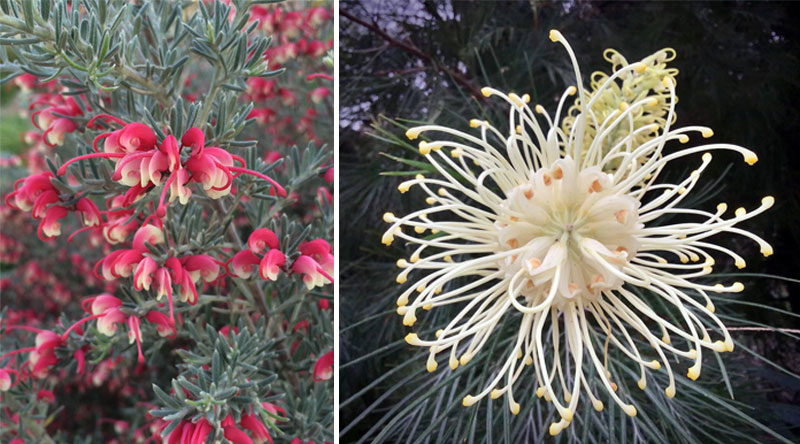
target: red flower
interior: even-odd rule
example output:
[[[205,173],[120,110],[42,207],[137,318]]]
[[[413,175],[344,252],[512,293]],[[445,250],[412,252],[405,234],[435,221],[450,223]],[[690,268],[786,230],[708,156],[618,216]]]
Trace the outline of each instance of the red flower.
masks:
[[[313,380],[318,381],[328,380],[333,376],[334,353],[332,350],[319,358],[316,362],[314,366],[313,375]]]

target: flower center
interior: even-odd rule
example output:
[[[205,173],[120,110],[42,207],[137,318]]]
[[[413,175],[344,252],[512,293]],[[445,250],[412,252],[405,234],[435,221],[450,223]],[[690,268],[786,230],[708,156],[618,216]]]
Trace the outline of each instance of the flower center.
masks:
[[[501,250],[509,253],[499,261],[499,266],[510,280],[509,294],[513,298],[524,298],[521,304],[530,307],[542,304],[558,306],[576,297],[595,298],[602,290],[620,287],[623,283],[621,270],[636,253],[639,246],[636,235],[643,225],[638,222],[639,201],[629,196],[614,194],[612,179],[597,166],[581,170],[573,159],[567,157],[554,163],[551,168],[541,168],[533,174],[528,182],[515,187],[508,192],[495,225]]]

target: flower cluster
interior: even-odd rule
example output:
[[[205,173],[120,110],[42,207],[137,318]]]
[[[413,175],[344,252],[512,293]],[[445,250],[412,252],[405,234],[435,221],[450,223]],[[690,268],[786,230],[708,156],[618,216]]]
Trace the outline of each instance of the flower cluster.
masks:
[[[257,265],[262,280],[275,281],[286,263],[286,256],[280,251],[278,236],[271,230],[264,228],[259,228],[251,233],[247,241],[248,249],[236,253],[229,261],[232,270],[231,274],[242,279],[249,279]],[[334,262],[331,245],[323,239],[317,239],[312,241],[302,243],[297,249],[302,254],[295,259],[291,267],[292,272],[304,275],[303,281],[309,290],[325,285],[325,280],[332,283],[332,277]]]
[[[286,191],[274,180],[260,173],[246,169],[244,160],[218,147],[206,147],[204,133],[197,128],[190,128],[182,137],[180,147],[175,136],[169,135],[159,144],[152,129],[140,122],[126,123],[112,116],[100,115],[90,120],[90,125],[101,117],[122,125],[120,129],[97,136],[94,142],[95,152],[71,159],[59,168],[58,175],[64,175],[69,165],[85,159],[98,158],[108,158],[114,161],[115,167],[112,179],[123,185],[130,187],[129,196],[134,200],[151,189],[164,184],[156,211],[160,218],[166,214],[166,205],[176,199],[185,205],[192,194],[189,184],[194,183],[200,185],[206,194],[214,200],[231,193],[233,179],[244,173],[253,175],[269,182],[276,189],[279,196],[286,197]],[[182,160],[182,151],[186,147],[190,152],[186,160]],[[104,139],[103,152],[99,152],[97,144]],[[169,202],[165,202],[167,190],[170,194]]]
[[[668,141],[686,143],[693,132],[707,138],[713,134],[709,128],[694,126],[675,128],[675,70],[664,67],[675,53],[665,49],[630,65],[617,52],[606,52],[615,67],[612,75],[593,75],[593,91],[585,91],[573,52],[559,31],[551,31],[551,40],[563,44],[573,62],[577,83],[564,92],[553,117],[541,105],[529,106],[532,97],[483,87],[482,94],[501,98],[510,108],[507,134],[483,120],[470,121],[474,134],[432,124],[408,129],[408,139],[416,139],[424,132],[450,136],[419,142],[419,152],[442,176],[434,179],[420,175],[399,185],[402,193],[418,185],[431,207],[400,217],[387,213],[383,218],[391,225],[382,238],[387,245],[397,237],[416,247],[409,259],[400,259],[398,282],[403,284],[414,271],[419,277],[397,298],[398,311],[407,327],[416,324],[418,311],[454,304],[462,306],[460,313],[428,339],[409,332],[406,342],[429,349],[427,370],[436,371],[441,353],[452,370],[477,357],[501,324],[519,323],[507,354],[481,391],[463,398],[463,406],[471,406],[487,396],[495,399],[505,395],[511,413],[521,413],[512,388],[529,365],[537,382],[536,395],[554,404],[558,416],[548,430],[555,436],[571,423],[582,393],[588,396],[596,411],[604,408],[596,391],[603,390],[631,417],[638,409],[617,392],[616,375],[608,359],[610,344],[639,367],[638,387],[647,388],[646,370],[666,369],[669,382],[664,391],[670,399],[677,393],[671,356],[694,360],[686,375],[693,380],[700,376],[703,348],[718,352],[733,351],[733,340],[715,310],[710,294],[743,291],[742,283],[711,284],[697,278],[709,276],[716,261],[711,253],[723,253],[740,269],[746,262],[737,253],[707,239],[721,233],[737,234],[756,241],[765,257],[773,252],[766,240],[735,226],[769,209],[775,200],[768,195],[753,212],[739,207],[732,217],[724,217],[728,206],[721,202],[713,212],[681,207],[712,159],[711,150],[738,151],[750,166],[758,159],[751,150],[720,142],[669,152],[665,147]],[[676,184],[657,180],[671,161],[704,152],[698,168]],[[568,98],[579,94],[563,124],[559,114]],[[656,305],[666,307],[678,316],[666,316]]]
[[[274,139],[278,145],[290,145],[301,140],[321,141],[317,138],[319,111],[314,107],[325,103],[331,97],[332,88],[324,85],[314,87],[313,78],[303,82],[288,84],[282,79],[274,80],[254,77],[247,80],[248,91],[245,98],[254,102],[255,106],[248,117],[255,118]],[[257,6],[252,9],[251,21],[257,20],[264,31],[275,34],[276,44],[266,50],[264,55],[271,69],[281,68],[296,69],[298,65],[317,65],[333,46],[333,40],[328,37],[332,14],[330,10],[320,7],[306,9],[288,10],[284,7]],[[304,102],[309,105],[301,115],[295,114],[294,109]],[[301,73],[300,78],[317,71],[318,67],[312,72]]]
[[[91,199],[84,197],[77,199],[70,197],[65,201],[61,200],[61,196],[58,189],[53,185],[54,176],[51,172],[47,171],[23,178],[14,183],[14,191],[6,196],[5,201],[8,206],[18,210],[31,211],[34,219],[41,219],[38,231],[40,239],[49,240],[61,234],[61,227],[60,220],[66,217],[71,211],[77,213],[85,227],[93,227],[101,224],[101,219],[99,209]]]
[[[44,105],[45,107],[36,111],[31,114],[31,119],[36,128],[43,131],[42,138],[45,144],[51,147],[64,144],[66,134],[74,132],[77,128],[74,118],[79,117],[83,115],[83,111],[78,105],[77,101],[72,97],[65,97],[59,94],[44,94],[31,104],[31,109]]]

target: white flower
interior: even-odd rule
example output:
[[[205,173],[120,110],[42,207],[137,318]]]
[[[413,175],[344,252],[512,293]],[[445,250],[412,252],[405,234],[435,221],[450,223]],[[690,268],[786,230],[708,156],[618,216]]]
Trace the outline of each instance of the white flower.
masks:
[[[742,283],[707,285],[693,280],[712,272],[714,252],[729,256],[740,269],[746,264],[737,253],[708,240],[722,232],[746,236],[759,244],[765,257],[773,253],[769,243],[735,225],[768,209],[775,201],[768,195],[752,213],[741,208],[726,219],[726,204],[720,203],[714,213],[680,206],[710,162],[712,150],[737,150],[751,166],[758,160],[752,151],[735,145],[709,144],[670,152],[664,145],[672,139],[685,144],[693,132],[708,138],[713,134],[710,128],[695,126],[673,129],[676,71],[664,68],[664,50],[638,63],[621,65],[617,56],[612,76],[597,76],[592,92],[582,89],[580,72],[571,48],[556,30],[550,38],[565,45],[579,83],[565,91],[552,118],[540,105],[529,108],[530,97],[483,88],[483,95],[503,98],[510,106],[506,134],[484,121],[472,120],[470,133],[431,124],[409,129],[406,135],[415,140],[422,132],[448,135],[452,138],[419,142],[419,150],[441,175],[434,178],[420,176],[399,185],[402,193],[417,185],[426,193],[430,207],[399,218],[388,212],[383,218],[391,225],[382,238],[387,245],[397,237],[417,247],[409,260],[399,259],[398,283],[405,283],[411,271],[419,271],[415,282],[397,300],[404,325],[413,326],[419,310],[460,303],[462,310],[432,338],[423,339],[413,332],[405,338],[409,344],[429,347],[428,371],[437,369],[437,356],[446,352],[451,369],[465,364],[480,351],[496,327],[515,311],[522,314],[514,347],[482,392],[464,397],[463,404],[468,407],[488,395],[495,399],[505,394],[512,413],[521,410],[512,388],[526,366],[533,366],[538,396],[553,402],[561,418],[549,428],[554,436],[570,423],[581,395],[585,393],[598,411],[604,409],[594,390],[604,390],[632,417],[637,409],[620,397],[607,367],[608,345],[616,347],[640,368],[639,388],[646,389],[645,367],[657,371],[663,364],[669,377],[666,396],[675,396],[675,384],[668,354],[695,360],[687,375],[694,380],[700,375],[703,347],[720,352],[733,350],[733,340],[715,312],[707,292],[737,292],[743,289]],[[670,161],[703,152],[698,168],[677,184],[659,182],[659,174]],[[675,309],[683,319],[663,319],[653,307],[665,304]],[[566,100],[579,94],[567,125],[559,121]],[[645,359],[635,343],[637,339],[648,343],[657,359]],[[626,82],[638,89],[634,95],[625,93]],[[609,102],[617,108],[607,113]]]

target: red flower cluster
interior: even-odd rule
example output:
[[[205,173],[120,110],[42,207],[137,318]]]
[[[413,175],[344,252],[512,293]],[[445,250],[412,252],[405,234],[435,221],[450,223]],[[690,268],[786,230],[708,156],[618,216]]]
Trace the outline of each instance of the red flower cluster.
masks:
[[[224,438],[235,444],[261,444],[273,442],[265,423],[252,411],[242,413],[238,425],[230,414],[221,422]],[[198,421],[183,420],[167,437],[166,444],[205,444],[207,439],[214,429],[207,419],[203,418]],[[265,410],[277,416],[280,411],[281,416],[285,416],[285,410],[265,401],[262,405]],[[167,427],[168,422],[163,422],[162,430]]]
[[[41,219],[38,231],[39,238],[46,241],[61,234],[61,225],[59,221],[68,215],[70,211],[78,213],[84,225],[88,227],[96,226],[101,223],[99,210],[93,201],[87,198],[81,198],[73,203],[74,199],[65,202],[61,200],[58,190],[51,182],[55,176],[49,171],[22,178],[15,182],[14,191],[8,194],[5,200],[7,205],[15,209],[26,211],[32,211],[32,216],[36,219]]]
[[[279,241],[277,236],[272,230],[261,228],[252,232],[248,239],[248,249],[238,252],[228,261],[233,271],[228,274],[243,279],[249,279],[257,265],[262,279],[270,281],[276,280],[286,261],[285,255],[279,250]],[[303,280],[308,289],[325,285],[325,279],[332,283],[333,279],[334,258],[330,244],[321,238],[308,242],[303,242],[298,248],[301,254],[294,262],[291,268],[294,273],[304,274]],[[263,254],[265,248],[269,249]]]
[[[199,184],[210,198],[217,199],[230,193],[233,179],[242,174],[250,174],[268,181],[277,191],[278,195],[285,197],[287,192],[274,180],[260,173],[246,169],[244,160],[218,147],[206,147],[204,133],[197,128],[191,128],[183,135],[180,146],[174,136],[169,135],[159,145],[152,129],[140,122],[126,123],[110,115],[98,115],[89,122],[90,127],[100,118],[122,125],[121,129],[101,134],[95,138],[94,145],[96,152],[74,158],[63,164],[58,171],[59,176],[65,174],[68,166],[83,159],[98,158],[113,159],[116,165],[112,179],[130,188],[128,198],[133,200],[155,187],[164,185],[157,209],[157,214],[160,218],[166,214],[165,196],[170,190],[170,202],[178,198],[181,204],[186,204],[192,193],[188,186],[192,182]],[[181,155],[183,148],[188,148],[192,151],[187,160],[182,162]],[[104,138],[104,152],[99,152],[97,145]],[[235,166],[236,161],[242,166]]]
[[[278,275],[286,261],[285,255],[279,249],[279,241],[277,235],[272,231],[266,228],[260,228],[252,232],[248,239],[248,250],[240,251],[229,260],[234,272],[230,274],[243,279],[248,279],[252,274],[254,265],[258,265],[261,279],[273,281],[277,279]],[[259,257],[258,254],[263,254],[263,257]],[[265,248],[269,249],[264,253]]]
[[[73,97],[65,97],[59,94],[42,94],[42,96],[31,104],[30,109],[43,105],[46,107],[35,112],[31,116],[31,120],[35,127],[44,131],[43,136],[43,141],[49,146],[62,145],[66,134],[74,132],[77,128],[76,124],[71,117],[83,116],[83,112]]]
[[[293,272],[304,274],[303,280],[309,290],[319,286],[325,285],[326,278],[330,283],[333,283],[332,275],[334,271],[334,258],[332,254],[332,249],[329,243],[322,239],[317,239],[309,242],[303,242],[298,248],[301,254],[295,261],[292,267]]]
[[[220,263],[206,254],[179,257],[169,256],[161,263],[152,257],[147,245],[154,246],[161,244],[165,241],[160,220],[153,218],[153,222],[142,225],[134,235],[131,249],[115,250],[99,261],[95,267],[95,274],[109,281],[124,277],[133,276],[133,285],[136,290],[149,291],[154,283],[157,301],[167,295],[170,325],[174,327],[173,284],[179,287],[178,293],[181,301],[193,305],[197,302],[197,291],[196,284],[201,281],[208,283],[215,281],[220,277]],[[98,267],[102,273],[97,273]]]

